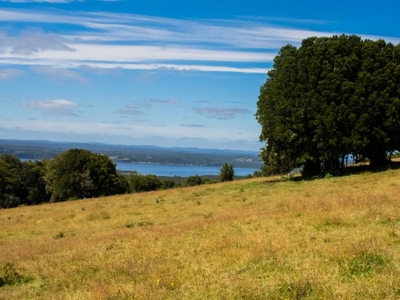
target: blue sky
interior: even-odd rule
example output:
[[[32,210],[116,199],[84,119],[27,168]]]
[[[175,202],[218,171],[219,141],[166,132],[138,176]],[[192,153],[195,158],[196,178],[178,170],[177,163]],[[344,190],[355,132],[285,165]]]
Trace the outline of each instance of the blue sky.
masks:
[[[0,139],[44,139],[53,141],[98,142],[114,144],[148,145],[253,150],[257,150],[263,145],[258,142],[260,128],[254,117],[260,86],[265,82],[267,70],[272,67],[273,59],[281,47],[287,44],[300,45],[302,39],[312,36],[331,36],[335,34],[356,34],[369,39],[384,39],[397,45],[400,41],[400,22],[398,16],[400,5],[397,1],[322,1],[190,0],[135,0],[129,1],[73,0],[0,0]]]

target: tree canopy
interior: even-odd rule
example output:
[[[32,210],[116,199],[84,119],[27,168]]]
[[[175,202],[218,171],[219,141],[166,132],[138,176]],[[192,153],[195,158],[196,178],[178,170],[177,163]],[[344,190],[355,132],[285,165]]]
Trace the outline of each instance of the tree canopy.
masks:
[[[0,207],[8,208],[20,205],[30,205],[48,201],[50,199],[50,195],[45,191],[45,183],[43,178],[45,170],[44,163],[39,161],[35,162],[30,161],[22,162],[16,157],[8,154],[2,154],[0,157]]]
[[[232,165],[227,163],[223,163],[225,164],[221,167],[220,172],[219,178],[221,182],[230,181],[232,181],[234,177],[234,170]]]
[[[72,198],[81,199],[87,197],[95,197],[112,195],[125,193],[129,191],[129,186],[125,178],[117,174],[115,166],[111,159],[104,155],[95,154],[83,149],[72,149],[58,155],[52,160],[48,162],[46,166],[47,170],[45,178],[46,182],[46,188],[51,194],[51,201],[63,201]]]
[[[382,40],[375,41],[363,40],[357,36],[342,35],[330,37],[313,37],[303,40],[299,48],[289,45],[282,47],[274,60],[274,66],[268,73],[268,78],[260,90],[256,118],[262,127],[260,140],[267,143],[260,155],[271,173],[285,172],[298,165],[304,164],[304,172],[311,174],[318,172],[322,161],[328,169],[342,167],[338,158],[350,153],[368,158],[372,166],[380,166],[386,163],[386,153],[400,149],[400,45],[395,46]]]

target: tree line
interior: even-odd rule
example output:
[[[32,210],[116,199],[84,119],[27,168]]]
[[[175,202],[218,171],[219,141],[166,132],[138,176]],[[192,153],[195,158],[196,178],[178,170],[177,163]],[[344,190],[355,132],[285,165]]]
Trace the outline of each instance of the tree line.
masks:
[[[363,40],[356,35],[343,35],[330,37],[311,37],[303,40],[300,48],[290,45],[283,46],[275,58],[273,67],[268,73],[268,78],[260,90],[256,117],[262,128],[260,140],[266,143],[260,155],[264,162],[268,173],[284,173],[300,165],[304,166],[304,174],[312,176],[320,172],[321,166],[328,171],[342,169],[345,156],[351,153],[357,160],[368,159],[371,166],[380,167],[388,162],[388,154],[400,150],[400,46],[382,41]]]
[[[17,157],[4,153],[0,157],[0,208],[8,208],[23,205],[33,205],[48,202],[59,202],[63,201],[137,192],[142,192],[174,188],[182,185],[171,179],[161,179],[155,175],[142,175],[135,172],[128,175],[119,174],[113,161],[107,156],[80,149],[71,149],[55,156],[52,160],[30,161],[21,162]],[[234,172],[232,165],[226,163],[221,167],[220,181],[233,180]],[[192,186],[212,182],[205,178],[195,175],[187,178],[184,185]]]

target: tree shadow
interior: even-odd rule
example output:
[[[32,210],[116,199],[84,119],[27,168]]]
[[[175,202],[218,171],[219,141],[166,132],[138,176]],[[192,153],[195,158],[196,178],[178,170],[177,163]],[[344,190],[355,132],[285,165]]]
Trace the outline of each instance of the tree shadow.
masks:
[[[389,170],[396,170],[400,169],[400,161],[394,161],[388,162],[385,166],[379,167],[375,167],[368,165],[349,166],[338,170],[334,170],[333,172],[324,172],[319,175],[311,177],[306,177],[302,176],[293,178],[292,181],[313,180],[326,178],[333,177],[338,177],[354,175],[358,175],[364,173],[376,173],[383,172]]]

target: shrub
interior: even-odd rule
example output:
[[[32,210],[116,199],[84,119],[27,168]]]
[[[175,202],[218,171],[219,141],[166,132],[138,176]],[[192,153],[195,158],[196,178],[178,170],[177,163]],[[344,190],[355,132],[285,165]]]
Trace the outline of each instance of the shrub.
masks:
[[[196,175],[192,176],[189,176],[186,181],[186,185],[189,186],[195,186],[200,185],[204,183],[202,178],[200,176]]]

